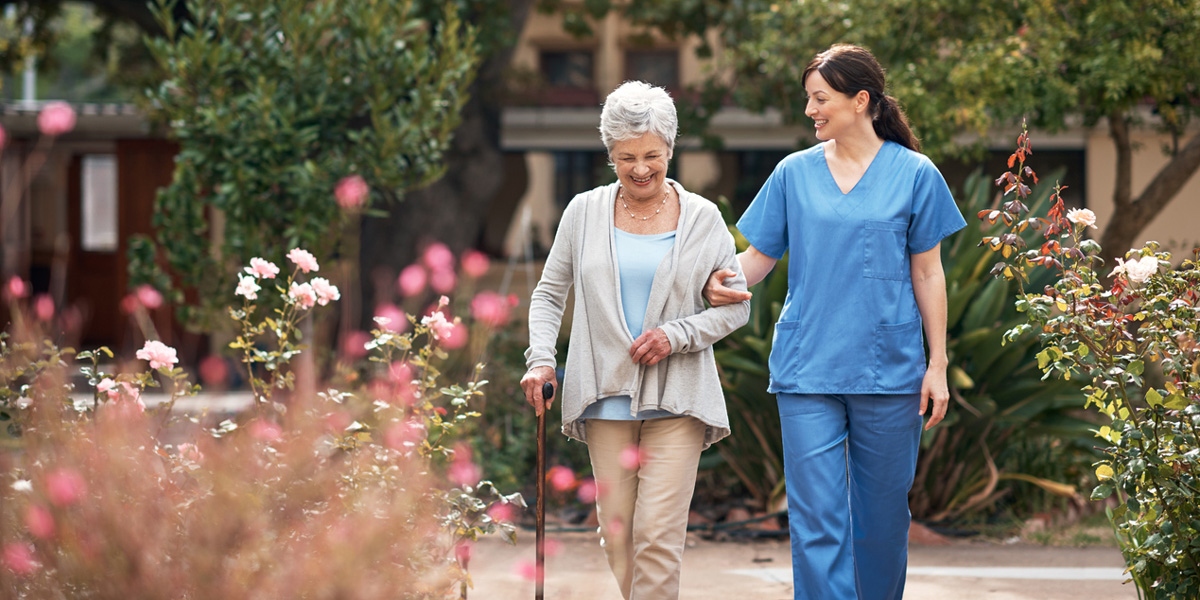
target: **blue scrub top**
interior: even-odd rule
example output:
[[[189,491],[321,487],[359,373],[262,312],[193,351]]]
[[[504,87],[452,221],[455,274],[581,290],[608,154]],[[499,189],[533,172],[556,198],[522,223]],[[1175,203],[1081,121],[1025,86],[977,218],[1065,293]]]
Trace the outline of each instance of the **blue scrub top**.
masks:
[[[781,161],[736,225],[752,246],[777,260],[788,250],[788,293],[776,328],[770,360],[770,392],[833,394],[837,393],[884,394],[919,393],[926,366],[922,325],[912,286],[909,255],[924,252],[966,225],[940,172],[926,156],[888,140],[850,193],[842,194],[827,166],[823,144],[790,155]]]

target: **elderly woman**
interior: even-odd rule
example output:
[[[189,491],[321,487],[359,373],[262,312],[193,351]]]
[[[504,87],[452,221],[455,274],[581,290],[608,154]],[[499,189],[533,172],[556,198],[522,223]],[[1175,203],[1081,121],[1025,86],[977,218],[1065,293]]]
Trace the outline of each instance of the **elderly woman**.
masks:
[[[674,103],[663,89],[632,80],[610,93],[602,109],[600,131],[618,181],[577,195],[566,207],[539,283],[531,296],[529,320],[530,346],[526,353],[528,371],[521,381],[527,400],[538,414],[550,407],[539,392],[545,382],[555,383],[556,343],[569,288],[577,289],[562,397],[563,434],[587,443],[598,491],[597,504],[601,542],[624,599],[677,599],[688,512],[701,451],[731,433],[711,345],[746,322],[750,313],[748,301],[707,309],[700,293],[711,272],[724,268],[739,272],[733,240],[715,205],[666,177],[678,129]],[[744,290],[736,274],[726,285]]]

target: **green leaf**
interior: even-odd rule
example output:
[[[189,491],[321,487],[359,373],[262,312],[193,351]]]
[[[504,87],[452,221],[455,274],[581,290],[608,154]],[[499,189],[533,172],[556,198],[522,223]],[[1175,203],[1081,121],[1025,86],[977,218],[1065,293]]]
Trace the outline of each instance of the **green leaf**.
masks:
[[[1094,488],[1091,495],[1091,500],[1102,500],[1107,498],[1113,493],[1113,486],[1109,484],[1102,484]]]
[[[1152,388],[1146,391],[1146,401],[1148,405],[1152,407],[1161,405],[1163,403],[1163,399],[1159,392],[1155,389]]]

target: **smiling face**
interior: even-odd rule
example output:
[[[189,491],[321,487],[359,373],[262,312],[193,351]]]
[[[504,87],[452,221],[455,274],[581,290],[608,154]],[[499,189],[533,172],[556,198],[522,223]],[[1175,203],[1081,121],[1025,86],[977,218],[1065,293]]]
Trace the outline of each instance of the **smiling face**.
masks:
[[[858,119],[871,119],[867,111],[869,104],[869,94],[862,90],[852,97],[834,89],[817,70],[813,70],[806,79],[805,86],[808,96],[805,112],[806,116],[814,120],[815,136],[822,141],[833,139],[859,128],[862,124]]]
[[[661,200],[662,193],[671,154],[670,148],[661,137],[653,133],[645,133],[639,137],[614,142],[609,158],[613,163],[620,183],[625,190],[626,197],[635,201]]]

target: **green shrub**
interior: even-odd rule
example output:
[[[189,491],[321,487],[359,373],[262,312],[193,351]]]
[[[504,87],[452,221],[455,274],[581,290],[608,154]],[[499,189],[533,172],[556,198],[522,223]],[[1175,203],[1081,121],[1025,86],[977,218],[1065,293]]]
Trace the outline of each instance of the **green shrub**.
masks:
[[[1195,598],[1200,596],[1200,449],[1200,280],[1200,249],[1173,269],[1170,256],[1154,242],[1130,251],[1113,266],[1100,263],[1100,245],[1083,235],[1096,220],[1088,210],[1066,210],[1057,186],[1045,218],[1025,205],[1029,191],[1025,182],[1037,176],[1024,163],[1031,149],[1027,132],[1021,135],[1009,169],[997,181],[1011,199],[997,209],[978,213],[988,223],[1005,223],[1004,231],[981,242],[1004,257],[992,270],[999,280],[1019,283],[1016,306],[1025,319],[1004,333],[1006,345],[1036,332],[1042,345],[1035,362],[1047,381],[1080,378],[1086,406],[1110,421],[1094,431],[1105,453],[1094,470],[1100,481],[1090,496],[1098,501],[1116,495],[1120,504],[1108,511],[1134,583],[1145,598]],[[1033,230],[1042,233],[1042,243],[1029,244],[1014,234]],[[1030,278],[1050,273],[1051,285],[1032,285]]]

